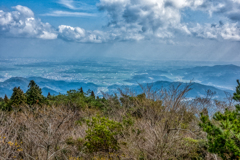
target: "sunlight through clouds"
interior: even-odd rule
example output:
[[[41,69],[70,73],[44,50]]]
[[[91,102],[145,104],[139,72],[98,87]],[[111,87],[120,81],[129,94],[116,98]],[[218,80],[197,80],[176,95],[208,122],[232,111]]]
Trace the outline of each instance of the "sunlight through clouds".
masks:
[[[180,36],[189,37],[189,36],[199,38],[221,40],[225,40],[240,41],[240,28],[237,20],[240,19],[239,10],[240,5],[237,0],[220,0],[219,2],[206,0],[101,0],[96,5],[99,11],[104,13],[108,17],[108,21],[103,28],[104,29],[92,30],[78,26],[73,26],[61,24],[57,27],[52,27],[51,24],[43,22],[35,16],[33,11],[27,7],[19,5],[12,7],[15,11],[7,12],[0,10],[0,31],[4,36],[19,37],[23,37],[47,39],[57,39],[57,38],[68,41],[73,41],[83,43],[101,43],[117,41],[136,41],[156,39],[174,44],[175,39]],[[182,21],[185,9],[209,13],[210,18],[216,14],[229,19],[228,21],[216,23],[217,22],[197,23]],[[74,12],[58,10],[54,10],[48,13],[42,14],[42,16],[63,17],[93,17],[97,15],[96,13],[78,12]],[[58,2],[70,9],[76,10],[80,6],[86,5],[79,1],[67,0],[62,0]]]

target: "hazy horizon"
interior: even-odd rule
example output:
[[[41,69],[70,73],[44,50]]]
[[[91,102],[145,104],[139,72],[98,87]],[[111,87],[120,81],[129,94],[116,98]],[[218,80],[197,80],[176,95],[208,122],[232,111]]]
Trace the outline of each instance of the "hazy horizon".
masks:
[[[139,83],[145,85],[149,83],[158,87],[165,87],[182,83],[194,82],[194,86],[190,96],[203,96],[206,90],[211,89],[218,92],[217,98],[223,98],[225,91],[234,91],[240,72],[240,0],[234,0],[66,0],[36,1],[20,0],[16,1],[2,0],[0,4],[0,95],[12,94],[12,88],[18,85],[26,89],[28,81],[32,78],[36,80],[43,89],[45,94],[49,92],[56,94],[65,92],[70,89],[76,89],[82,85],[99,93],[103,91],[113,93],[117,88],[127,86],[140,92]]]

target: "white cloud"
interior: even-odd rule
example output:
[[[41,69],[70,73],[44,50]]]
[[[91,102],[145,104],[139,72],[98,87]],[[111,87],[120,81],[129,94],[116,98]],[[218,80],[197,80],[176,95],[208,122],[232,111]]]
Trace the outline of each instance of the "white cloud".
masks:
[[[236,26],[238,25],[236,23],[234,24],[228,24],[224,25],[222,31],[221,30],[221,35],[223,39],[233,40],[240,41],[240,28]]]
[[[1,10],[0,11],[0,25],[3,26],[4,26],[10,23],[13,19],[12,15],[10,14],[12,13],[6,13]]]
[[[189,7],[194,9],[204,4],[205,0],[165,0],[165,3],[170,3],[175,7],[180,9],[182,8]]]
[[[230,9],[233,8],[233,3],[238,3],[238,0],[221,0],[217,1],[203,0],[100,0],[100,3],[98,5],[99,10],[106,12],[109,17],[110,21],[108,26],[113,30],[118,33],[122,33],[123,29],[132,37],[141,37],[139,38],[134,38],[139,40],[144,39],[148,39],[152,37],[155,37],[168,40],[180,35],[177,34],[181,32],[181,35],[192,35],[197,37],[213,39],[221,39],[238,40],[240,34],[239,29],[236,24],[228,23],[224,25],[218,25],[214,27],[210,24],[200,24],[192,25],[196,27],[190,27],[189,24],[182,22],[182,13],[184,9],[189,8],[192,10],[198,10],[208,12],[211,17],[213,13],[222,13],[229,12]],[[123,32],[122,39],[127,38]],[[239,15],[234,14],[235,18]]]
[[[103,32],[99,31],[86,31],[83,29],[79,27],[73,27],[64,25],[60,25],[58,28],[59,32],[59,36],[63,39],[71,41],[82,42],[86,42],[101,43],[105,41],[106,41],[105,37]]]
[[[59,3],[70,9],[76,9],[76,8],[73,4],[73,0],[61,0],[57,3]]]
[[[56,39],[58,35],[54,33],[46,32],[48,31],[43,31],[43,34],[39,35],[39,38],[44,39]]]
[[[175,8],[171,7],[165,7],[165,5],[164,1],[154,0],[101,0],[98,6],[100,10],[106,11],[111,19],[110,23],[116,26],[121,25],[125,25],[125,23],[134,25],[138,25],[142,27],[142,31],[150,30],[155,31],[159,28],[161,27],[162,28],[167,27],[170,25],[174,25],[180,23],[181,16],[179,10]]]
[[[55,11],[48,13],[42,14],[42,16],[48,16],[61,17],[65,17],[63,16],[68,17],[66,16],[71,17],[80,17],[87,16],[91,17],[92,16],[96,16],[95,14],[82,12],[73,12],[63,11],[57,10],[59,11]]]
[[[58,3],[61,4],[67,8],[74,10],[91,10],[96,8],[95,6],[89,5],[85,3],[79,1],[73,0],[59,0]]]
[[[152,35],[162,38],[171,37],[174,35],[170,32],[169,28],[174,28],[180,24],[181,19],[181,15],[180,10],[173,6],[170,2],[167,7],[165,1],[155,0],[100,0],[98,7],[100,10],[105,11],[108,15],[110,19],[109,26],[113,28],[118,28],[126,30],[126,32],[131,32],[131,37],[139,37],[135,39],[143,39],[143,37],[148,37]],[[178,6],[182,5],[177,3],[176,5]]]
[[[235,3],[239,3],[240,5],[240,0],[230,0]]]
[[[138,40],[145,39],[149,39],[152,37],[163,38],[167,39],[175,37],[175,32],[180,32],[190,36],[191,33],[188,29],[187,25],[181,22],[182,16],[182,9],[185,9],[187,7],[192,9],[196,9],[204,4],[205,0],[100,0],[100,3],[97,5],[100,11],[105,11],[109,17],[110,21],[108,26],[117,33],[121,33],[123,40],[128,39],[133,39]],[[126,34],[123,33],[123,29],[125,32]],[[127,35],[131,35],[130,37]]]
[[[66,40],[80,42],[86,42],[99,43],[104,42],[108,40],[108,38],[106,37],[109,35],[105,33],[100,31],[87,31],[79,27],[74,27],[63,25],[59,25],[58,30],[53,28],[49,23],[44,23],[40,21],[42,20],[34,18],[34,13],[28,8],[23,6],[17,5],[19,6],[13,7],[16,11],[9,12],[5,12],[1,10],[0,11],[0,32],[2,32],[5,36],[24,37],[34,38],[47,39],[53,39],[60,38]],[[60,14],[80,16],[85,15],[91,16],[93,15],[83,13],[75,12],[55,12],[56,14]]]
[[[28,8],[24,6],[18,5],[12,8],[16,9],[19,13],[16,14],[23,16],[21,17],[34,17],[34,14],[31,9]]]
[[[52,28],[50,24],[41,22],[41,20],[34,17],[34,13],[28,8],[23,6],[17,5],[19,6],[13,7],[16,11],[8,12],[0,11],[0,32],[4,33],[5,35],[12,36],[28,37],[35,38],[49,39],[53,39],[57,38],[57,35],[53,28]]]
[[[216,39],[217,37],[217,31],[215,27],[211,27],[211,25],[210,24],[206,24],[205,26],[198,24],[194,27],[189,29],[191,33],[197,37],[206,38],[212,39]]]
[[[219,11],[225,7],[225,4],[224,3],[220,3],[215,5],[211,4],[207,9],[210,16],[211,17],[213,16],[211,15],[215,12],[218,12]]]
[[[218,15],[223,17],[224,18],[226,17],[234,21],[240,21],[240,0],[219,0],[215,1],[209,0],[205,0],[204,7],[200,8],[201,10],[206,11],[208,12],[211,17],[213,13],[218,14]]]
[[[234,24],[225,23],[227,24],[219,24],[215,25],[207,24],[203,25],[197,24],[198,25],[190,29],[191,33],[197,37],[213,39],[222,39],[227,40],[240,41],[240,29],[237,25],[237,23],[232,23]]]
[[[112,41],[138,41],[146,39],[160,39],[161,42],[165,41],[174,44],[174,38],[182,36],[189,36],[212,39],[229,40],[240,41],[240,30],[237,23],[228,22],[224,24],[221,23],[217,24],[194,24],[182,23],[182,11],[187,8],[194,10],[205,10],[214,6],[218,9],[212,9],[212,13],[216,12],[227,6],[222,0],[218,3],[214,4],[206,0],[101,0],[97,7],[101,10],[106,12],[109,17],[109,24],[104,28],[108,31],[89,30],[78,27],[73,27],[65,25],[61,25],[56,29],[52,27],[49,23],[44,23],[35,17],[33,12],[28,8],[20,5],[13,7],[16,11],[8,12],[0,11],[0,32],[7,36],[11,36],[28,37],[46,39],[54,39],[59,38],[64,40],[85,43],[100,43]],[[44,15],[49,16],[95,16],[91,14],[80,12],[55,11]],[[227,0],[232,3],[236,3],[231,0]]]

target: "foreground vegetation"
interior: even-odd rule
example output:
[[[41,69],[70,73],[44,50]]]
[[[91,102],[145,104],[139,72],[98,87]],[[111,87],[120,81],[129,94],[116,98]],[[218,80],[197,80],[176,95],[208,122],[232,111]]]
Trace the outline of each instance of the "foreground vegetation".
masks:
[[[143,93],[139,95],[135,95],[127,89],[123,91],[119,89],[119,96],[103,94],[103,98],[96,97],[93,91],[84,92],[81,88],[77,90],[70,90],[64,95],[61,94],[56,96],[49,94],[46,98],[42,95],[41,90],[34,81],[30,81],[28,90],[25,94],[19,87],[14,87],[12,95],[10,99],[6,96],[0,100],[0,159],[29,159],[43,160],[54,159],[59,160],[70,159],[74,160],[87,159],[133,159],[140,160],[191,159],[239,159],[240,155],[240,128],[239,123],[240,117],[240,105],[233,106],[240,100],[240,84],[238,84],[235,94],[222,101],[213,100],[214,93],[208,90],[204,98],[197,97],[193,100],[187,100],[186,96],[192,85],[190,84],[182,89],[181,85],[176,87],[172,86],[167,89],[161,89],[152,91],[151,87],[143,88]]]

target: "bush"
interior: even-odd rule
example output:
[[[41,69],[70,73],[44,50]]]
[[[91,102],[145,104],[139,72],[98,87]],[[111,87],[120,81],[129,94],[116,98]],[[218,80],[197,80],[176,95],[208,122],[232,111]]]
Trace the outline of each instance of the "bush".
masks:
[[[65,105],[69,105],[73,107],[79,108],[95,108],[102,109],[104,105],[103,106],[104,100],[105,99],[95,99],[95,97],[90,95],[90,96],[86,93],[83,92],[82,88],[78,90],[73,90],[67,91],[67,94],[60,94],[56,96],[48,96],[48,100],[49,104],[60,105],[64,104]]]
[[[202,123],[200,123],[200,128],[201,126],[206,133],[207,131],[208,146],[209,150],[211,153],[215,153],[217,154],[224,159],[239,159],[240,157],[240,104],[236,105],[236,109],[232,111],[228,109],[226,109],[224,113],[218,112],[214,114],[212,122],[211,119],[210,121],[208,115],[201,114],[201,119]],[[239,102],[240,100],[240,84],[238,80],[238,85],[236,88],[236,93],[234,93],[234,95],[233,99]]]
[[[93,152],[97,152],[101,151],[106,152],[112,152],[116,151],[120,149],[118,141],[117,136],[121,134],[121,131],[122,127],[121,123],[111,120],[107,119],[109,118],[102,117],[96,116],[98,117],[92,117],[92,119],[87,121],[88,130],[86,132],[87,134],[85,138],[88,141],[83,145],[86,147],[87,151],[91,153]]]
[[[201,118],[202,122],[200,125],[207,134],[208,144],[209,150],[211,153],[215,153],[217,154],[224,159],[238,159],[239,156],[240,158],[240,106],[237,106],[237,108],[235,111],[231,111],[227,110],[223,114],[219,112],[214,115],[213,119],[218,122],[219,125],[214,124],[209,120],[207,116],[202,116]]]
[[[11,109],[10,105],[8,105],[8,104],[4,102],[0,102],[0,110],[5,111],[10,111]]]

